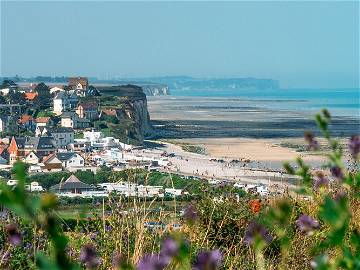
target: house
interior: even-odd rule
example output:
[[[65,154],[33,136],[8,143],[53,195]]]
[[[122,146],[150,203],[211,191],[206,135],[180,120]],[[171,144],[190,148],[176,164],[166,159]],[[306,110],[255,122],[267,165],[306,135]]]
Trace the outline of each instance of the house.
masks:
[[[67,92],[63,91],[59,91],[55,96],[53,100],[53,112],[57,115],[61,115],[63,112],[76,108],[78,102],[78,98],[76,92],[77,91],[71,91]]]
[[[38,96],[38,93],[36,92],[27,92],[23,94],[25,95],[24,96],[26,100],[26,101],[33,102],[36,97]]]
[[[62,127],[46,128],[46,126],[44,131],[43,129],[43,133],[47,134],[49,136],[53,137],[56,143],[56,145],[58,148],[62,148],[74,142],[74,132],[73,128],[69,127]]]
[[[32,131],[34,131],[36,127],[36,124],[34,120],[30,115],[25,114],[23,115],[22,115],[18,121],[18,124],[23,128]]]
[[[66,91],[64,89],[57,86],[53,86],[55,87],[50,88],[50,94],[55,94],[56,93]]]
[[[61,126],[64,127],[69,127],[75,129],[82,129],[86,128],[90,126],[90,120],[89,120],[85,118],[79,118],[77,114],[73,112],[64,112],[61,116]]]
[[[95,87],[91,85],[90,85],[85,93],[85,96],[101,96],[101,95],[98,89]]]
[[[5,132],[7,128],[7,117],[5,116],[1,116],[0,119],[0,132]]]
[[[0,94],[3,96],[7,96],[10,92],[10,88],[2,88],[4,89],[0,89]]]
[[[56,157],[56,153],[55,155],[54,153],[47,156],[43,157],[42,164],[43,162],[42,170],[45,171],[53,172],[56,171],[62,171],[62,162]]]
[[[63,112],[68,110],[69,108],[70,110],[70,105],[68,100],[68,96],[66,92],[61,91],[56,94],[53,100],[53,112],[57,115],[61,115]]]
[[[85,118],[90,120],[94,120],[98,119],[99,115],[97,107],[97,104],[93,102],[90,102],[86,103],[80,103],[77,107],[76,112],[80,119],[81,118]]]
[[[45,156],[55,152],[56,150],[54,139],[51,137],[17,137],[19,138],[12,137],[10,144],[8,148],[9,156],[11,165],[18,160],[23,158],[27,156],[30,152],[34,152],[37,157],[41,158]]]
[[[93,186],[86,184],[80,181],[75,175],[71,175],[66,181],[62,183],[62,182],[51,187],[50,186],[50,191],[60,193],[68,193],[81,194],[82,192],[93,191],[96,189]]]
[[[37,137],[46,136],[47,134],[47,127],[45,126],[37,126],[35,130],[35,136]]]
[[[38,117],[38,119],[37,117],[35,121],[38,128],[39,127],[46,127],[44,126],[49,127],[54,125],[53,119],[52,121],[51,117]]]
[[[77,91],[79,95],[84,96],[85,92],[88,88],[89,86],[88,79],[85,77],[70,77],[68,80],[68,85],[70,89],[77,90]]]
[[[68,169],[66,168],[75,167],[83,167],[85,162],[84,158],[80,155],[78,153],[70,152],[60,152],[62,153],[57,153],[56,156],[62,163],[63,168]]]
[[[39,163],[40,159],[39,158],[34,152],[35,151],[32,151],[26,155],[23,159],[24,162],[30,164],[34,164],[34,165]]]

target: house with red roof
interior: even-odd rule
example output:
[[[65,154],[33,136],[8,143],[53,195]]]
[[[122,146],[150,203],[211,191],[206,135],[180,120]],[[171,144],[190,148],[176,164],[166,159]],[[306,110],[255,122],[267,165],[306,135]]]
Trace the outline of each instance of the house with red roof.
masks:
[[[34,100],[38,95],[38,93],[36,92],[26,92],[28,93],[24,93],[25,99],[28,101],[34,101]]]
[[[23,115],[22,115],[18,121],[19,126],[25,129],[29,130],[34,131],[36,127],[36,124],[32,116],[25,114]]]

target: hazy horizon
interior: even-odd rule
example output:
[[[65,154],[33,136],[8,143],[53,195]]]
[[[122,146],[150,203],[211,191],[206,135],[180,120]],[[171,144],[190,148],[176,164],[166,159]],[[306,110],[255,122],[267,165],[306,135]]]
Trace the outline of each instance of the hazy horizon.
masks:
[[[95,2],[91,1],[71,2],[32,2],[2,1],[0,5],[1,9],[1,76],[87,76],[102,79],[122,78],[127,79],[175,76],[189,76],[197,78],[260,78],[279,80],[281,88],[359,88],[359,2],[174,2]]]

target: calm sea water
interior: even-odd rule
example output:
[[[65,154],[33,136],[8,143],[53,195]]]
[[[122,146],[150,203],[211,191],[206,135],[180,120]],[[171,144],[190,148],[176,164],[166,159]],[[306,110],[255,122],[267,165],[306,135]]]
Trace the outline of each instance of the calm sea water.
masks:
[[[171,91],[171,95],[176,96],[190,96],[207,97],[232,98],[239,98],[251,101],[252,104],[256,103],[256,106],[274,109],[303,111],[316,112],[323,108],[328,108],[333,115],[344,116],[348,116],[360,119],[360,89],[289,89],[267,90],[253,90],[225,89],[217,90],[213,89],[197,90],[175,89]]]

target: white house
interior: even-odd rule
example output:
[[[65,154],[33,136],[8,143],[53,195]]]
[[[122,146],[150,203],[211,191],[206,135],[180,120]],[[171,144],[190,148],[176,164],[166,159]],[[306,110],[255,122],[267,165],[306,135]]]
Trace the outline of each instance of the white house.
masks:
[[[62,153],[57,153],[56,156],[62,163],[62,165],[66,170],[66,168],[75,167],[83,167],[85,162],[83,157],[77,153],[71,152],[64,152]]]
[[[9,94],[10,90],[10,88],[2,88],[4,89],[0,89],[0,91],[1,95],[5,96]]]
[[[39,127],[49,127],[54,125],[54,123],[52,119],[50,118],[52,117],[39,117],[35,119],[36,123],[36,126]]]
[[[78,102],[78,98],[75,92],[68,93],[64,91],[61,91],[57,93],[53,100],[53,111],[56,115],[60,115],[64,112],[71,109],[75,108]]]
[[[28,152],[28,155],[25,156],[23,160],[25,163],[32,164],[38,164],[39,162],[39,158],[32,150],[29,154]]]
[[[50,94],[58,93],[59,92],[63,92],[64,90],[65,89],[56,86],[51,88],[50,89]]]
[[[83,118],[79,118],[76,113],[72,112],[64,112],[61,116],[61,126],[63,127],[67,127],[75,129],[81,129],[86,128],[90,126],[90,120]]]
[[[6,125],[7,127],[6,123],[7,124],[5,117],[0,117],[0,132],[4,132],[6,129]]]

